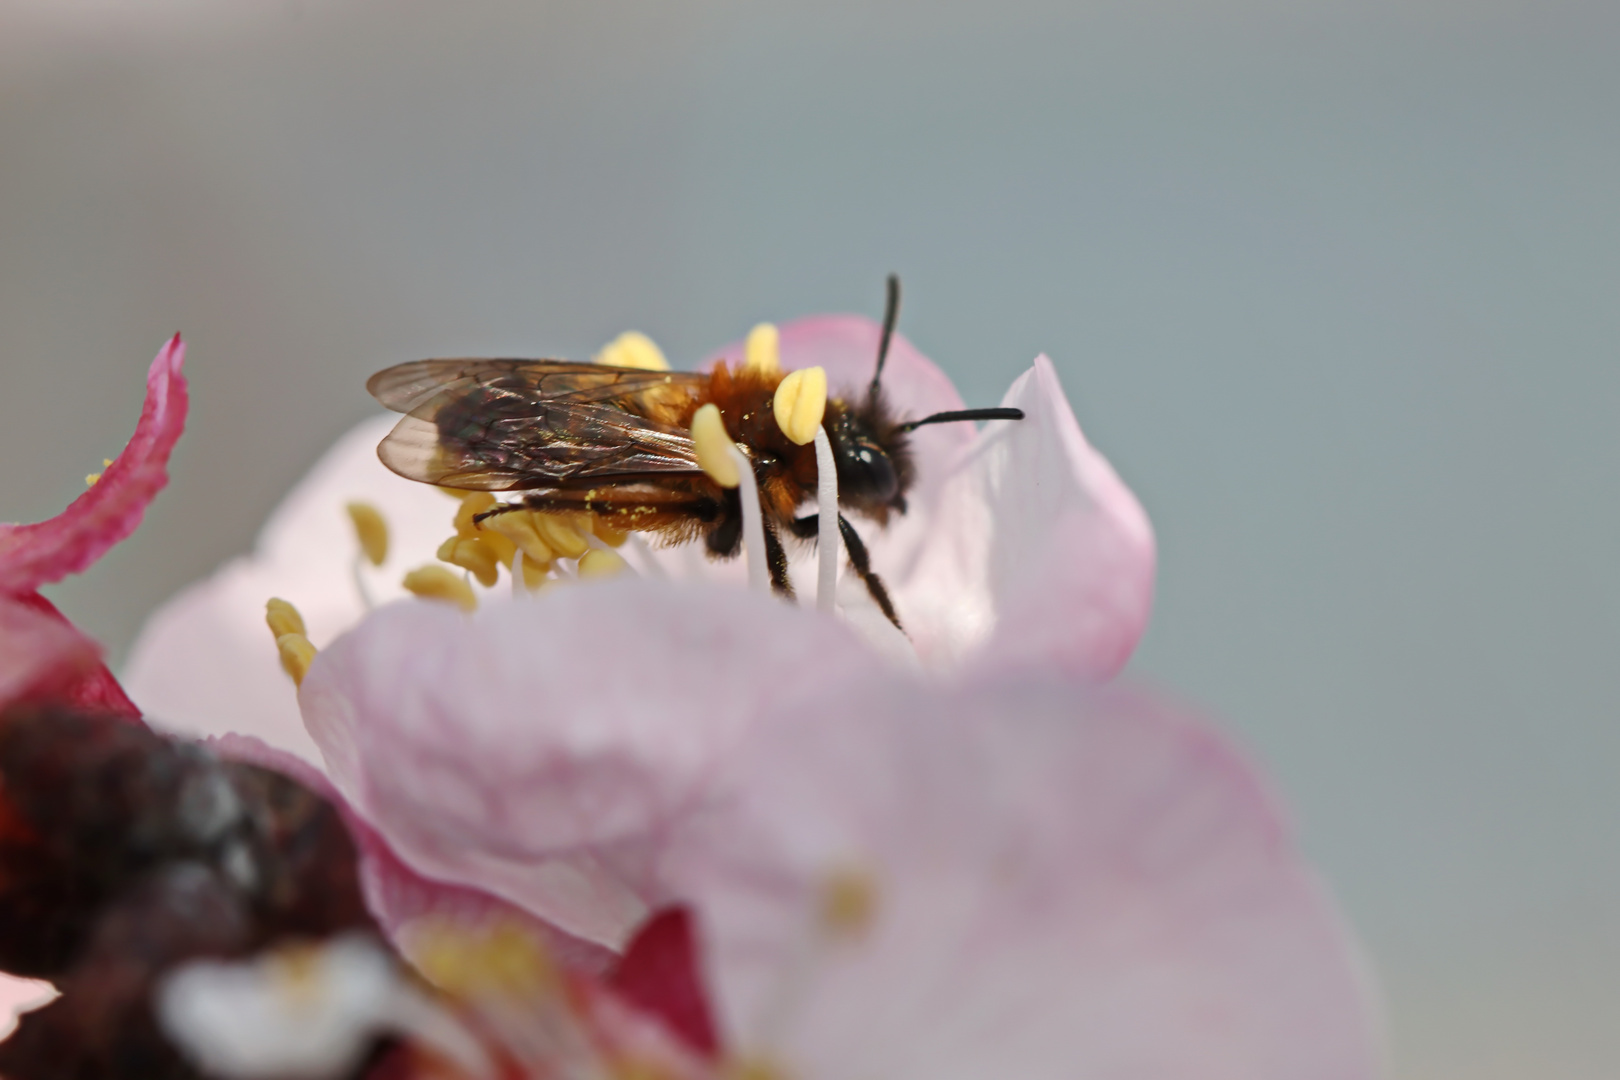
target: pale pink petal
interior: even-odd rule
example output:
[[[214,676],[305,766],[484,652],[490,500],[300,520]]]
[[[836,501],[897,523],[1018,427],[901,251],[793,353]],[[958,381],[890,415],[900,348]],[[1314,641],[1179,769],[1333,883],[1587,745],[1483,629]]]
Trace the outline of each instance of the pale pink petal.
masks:
[[[204,735],[233,731],[253,735],[315,763],[320,753],[304,730],[292,682],[281,669],[275,645],[264,620],[265,602],[273,596],[291,601],[303,614],[312,642],[321,647],[360,620],[366,609],[351,576],[356,544],[344,505],[351,500],[368,500],[381,510],[390,527],[390,553],[384,568],[361,570],[379,601],[405,596],[399,583],[407,569],[431,561],[440,542],[450,535],[456,502],[434,488],[399,478],[377,460],[376,447],[398,417],[381,416],[357,426],[339,440],[281,503],[260,533],[253,555],[236,559],[174,597],[149,618],[123,667],[125,685],[154,723],[181,734]]]
[[[701,915],[724,1042],[804,1080],[889,1076],[944,1080],[1174,1077],[1180,1080],[1366,1080],[1381,1075],[1382,1058],[1366,991],[1339,920],[1297,855],[1251,771],[1207,728],[1177,710],[1129,693],[1033,679],[930,692],[885,680],[846,688],[829,707],[760,725],[715,792],[729,792],[685,827],[665,855],[664,872]],[[836,928],[825,914],[830,883],[860,881],[869,886],[870,921]]]
[[[663,898],[650,866],[672,822],[704,792],[708,777],[752,720],[786,703],[820,695],[830,684],[879,662],[839,622],[803,613],[758,593],[634,580],[555,588],[530,600],[488,607],[470,618],[445,605],[412,601],[382,609],[318,656],[300,691],[304,715],[337,787],[418,874],[492,892],[577,936],[612,947]]]
[[[1085,441],[1050,363],[1043,355],[1009,390],[1002,403],[1025,411],[1022,421],[988,423],[974,445],[953,463],[931,525],[934,533],[909,574],[897,583],[896,602],[914,614],[909,626],[921,656],[937,666],[968,662],[983,667],[1044,667],[1092,680],[1111,678],[1124,665],[1145,628],[1151,606],[1155,560],[1154,534],[1140,505],[1106,460]]]
[[[7,1036],[15,1029],[19,1015],[48,1003],[57,996],[56,990],[47,982],[0,974],[0,1038]]]
[[[138,527],[148,503],[167,483],[166,463],[183,429],[187,410],[187,388],[181,369],[186,348],[177,334],[162,348],[149,369],[146,400],[134,436],[99,479],[60,514],[44,522],[24,525],[0,525],[0,593],[21,594],[85,569]]]
[[[359,816],[324,773],[301,758],[248,735],[230,734],[206,738],[203,743],[222,758],[273,770],[294,779],[339,808],[358,848],[360,880],[369,910],[392,941],[399,946],[412,925],[424,919],[441,920],[468,931],[492,923],[528,929],[549,948],[552,955],[572,970],[590,973],[604,972],[614,961],[613,952],[565,934],[523,910],[479,890],[426,878],[408,867],[369,823]]]

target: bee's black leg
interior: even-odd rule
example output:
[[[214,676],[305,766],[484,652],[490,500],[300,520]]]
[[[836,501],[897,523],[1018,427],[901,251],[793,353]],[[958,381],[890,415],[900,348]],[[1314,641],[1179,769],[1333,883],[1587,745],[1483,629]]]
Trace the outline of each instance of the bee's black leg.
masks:
[[[819,514],[810,514],[790,521],[788,528],[792,535],[801,540],[812,540],[817,538],[819,534]]]
[[[886,589],[881,579],[871,568],[867,552],[862,540],[844,516],[840,514],[838,520],[841,537],[848,552],[850,565],[861,578],[871,597],[894,626],[903,632],[903,628],[898,618]]]
[[[788,573],[788,560],[783,546],[774,526],[769,519],[762,520],[766,554],[773,590],[785,598],[792,599],[795,595]]]

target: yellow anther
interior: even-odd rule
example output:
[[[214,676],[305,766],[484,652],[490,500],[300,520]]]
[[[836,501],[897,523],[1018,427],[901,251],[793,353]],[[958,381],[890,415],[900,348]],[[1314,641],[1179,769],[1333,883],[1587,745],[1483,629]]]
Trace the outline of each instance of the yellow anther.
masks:
[[[596,362],[611,366],[660,371],[668,371],[670,366],[660,348],[646,335],[636,331],[628,331],[621,334],[606,346],[595,358]]]
[[[441,565],[429,564],[417,568],[407,573],[402,582],[404,588],[416,596],[455,603],[469,613],[477,608],[477,598],[471,587],[462,576]]]
[[[481,523],[483,529],[499,535],[524,552],[525,560],[548,568],[556,554],[541,537],[535,526],[534,515],[524,509],[492,516]]]
[[[360,501],[351,501],[345,505],[354,528],[362,553],[371,564],[378,567],[386,560],[389,540],[388,526],[380,511],[372,504]]]
[[[787,1070],[768,1060],[751,1057],[729,1059],[722,1067],[721,1074],[724,1080],[789,1080],[791,1074]]]
[[[843,868],[832,871],[822,883],[819,909],[819,916],[823,929],[831,935],[843,938],[860,936],[869,928],[875,917],[878,903],[877,884],[869,872],[853,868]]]
[[[496,503],[496,497],[488,492],[469,492],[463,496],[453,521],[458,536],[471,538],[483,535],[484,530],[473,520],[476,515],[492,509]]]
[[[790,440],[799,445],[811,444],[824,418],[827,400],[827,383],[825,369],[817,366],[794,371],[785,376],[775,392],[773,407],[775,417],[782,431]]]
[[[589,545],[579,526],[584,523],[579,521],[572,515],[568,515],[534,512],[532,516],[536,532],[548,547],[562,557],[579,558],[588,550]]]
[[[466,927],[446,919],[430,916],[407,925],[401,934],[403,951],[426,980],[440,989],[460,997],[493,995],[503,998],[526,997],[560,988],[559,972],[545,944],[536,934],[517,924],[503,921],[481,927]]]
[[[616,548],[621,546],[628,540],[629,532],[609,525],[600,518],[595,518],[592,523],[592,529],[597,538],[611,547]]]
[[[734,443],[726,430],[718,407],[711,402],[698,408],[693,417],[691,429],[695,455],[701,468],[716,483],[725,488],[736,488],[740,482],[740,474],[731,453]]]
[[[546,563],[536,563],[525,557],[522,564],[524,584],[529,591],[534,591],[544,586],[548,581],[550,565]]]
[[[745,369],[764,374],[774,374],[780,371],[779,333],[777,327],[770,323],[762,323],[755,326],[748,334],[745,343]]]
[[[493,548],[480,538],[450,537],[439,548],[435,556],[443,561],[469,571],[485,587],[493,586],[498,578],[499,561]]]
[[[285,634],[293,633],[302,635],[307,633],[306,627],[302,618],[296,607],[289,602],[279,598],[272,598],[266,602],[266,621],[273,635],[279,637]]]
[[[592,548],[579,558],[578,573],[581,578],[604,578],[618,575],[628,567],[628,563],[617,552],[604,548]]]
[[[300,685],[317,653],[316,649],[303,633],[291,632],[278,635],[276,642],[281,664],[284,670],[293,680],[296,685]]]

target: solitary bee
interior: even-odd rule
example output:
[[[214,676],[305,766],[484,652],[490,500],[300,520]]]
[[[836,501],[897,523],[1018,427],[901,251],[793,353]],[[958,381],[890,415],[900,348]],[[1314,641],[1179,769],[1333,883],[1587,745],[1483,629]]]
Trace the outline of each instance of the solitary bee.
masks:
[[[717,363],[710,372],[676,372],[557,360],[441,359],[406,363],[379,372],[367,382],[368,391],[388,408],[406,415],[378,447],[381,462],[402,477],[453,489],[525,492],[523,499],[488,512],[525,508],[541,512],[588,512],[614,529],[652,533],[670,544],[702,538],[711,558],[734,558],[742,547],[743,521],[739,489],[715,482],[700,463],[692,433],[694,416],[705,404],[717,406],[726,433],[746,454],[758,486],[769,575],[776,592],[792,596],[781,532],[806,540],[818,535],[818,514],[798,514],[815,496],[818,472],[814,446],[789,437],[778,420],[775,400],[785,374],[774,365]],[[1023,418],[1018,408],[985,408],[944,412],[909,421],[896,416],[880,384],[899,309],[899,279],[891,275],[874,375],[862,393],[827,397],[822,423],[836,462],[839,506],[883,526],[891,513],[904,513],[915,470],[906,435],[926,423]],[[850,561],[876,603],[897,628],[900,624],[885,585],[873,570],[860,537],[841,512],[837,524]]]

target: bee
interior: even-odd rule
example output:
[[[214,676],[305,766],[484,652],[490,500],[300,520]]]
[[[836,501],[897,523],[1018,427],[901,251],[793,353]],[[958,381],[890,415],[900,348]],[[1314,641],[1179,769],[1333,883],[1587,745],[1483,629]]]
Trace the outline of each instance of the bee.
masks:
[[[405,478],[453,489],[524,493],[521,501],[498,506],[481,517],[523,508],[550,513],[589,513],[616,530],[651,533],[667,545],[701,539],[712,558],[734,558],[743,546],[740,490],[720,486],[701,468],[690,431],[695,411],[709,403],[717,405],[727,433],[752,463],[762,511],[766,556],[774,591],[793,596],[781,533],[805,540],[818,536],[819,515],[798,513],[815,496],[818,472],[815,447],[791,442],[774,418],[773,401],[784,372],[719,362],[708,372],[655,371],[568,360],[430,359],[402,364],[374,374],[366,388],[386,407],[406,415],[378,447],[384,465]],[[834,455],[840,509],[883,526],[892,514],[903,514],[916,471],[907,434],[925,424],[1024,417],[1018,408],[983,408],[944,412],[903,420],[886,398],[881,381],[899,310],[899,280],[891,274],[874,375],[864,390],[828,397],[822,424]],[[865,544],[841,511],[837,524],[851,567],[890,622],[901,625],[886,586],[871,566]]]

